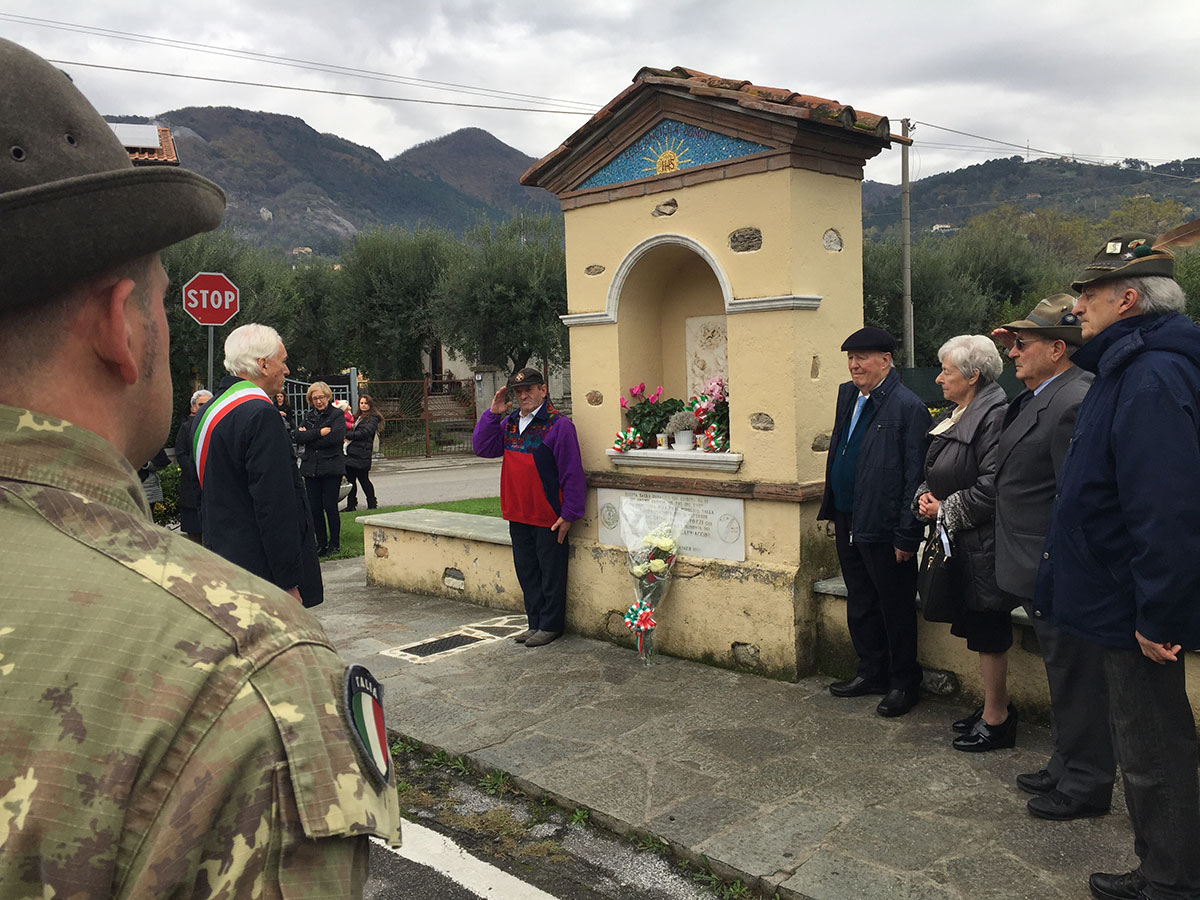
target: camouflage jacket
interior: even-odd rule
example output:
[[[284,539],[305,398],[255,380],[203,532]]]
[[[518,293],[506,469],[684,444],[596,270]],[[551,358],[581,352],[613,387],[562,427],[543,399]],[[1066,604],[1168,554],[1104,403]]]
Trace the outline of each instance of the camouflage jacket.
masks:
[[[384,778],[352,745],[343,688],[344,668],[319,624],[285,593],[180,536],[154,526],[133,468],[98,435],[56,419],[0,405],[0,665],[0,897],[341,897],[361,894],[370,834],[399,844],[398,803],[390,773]]]

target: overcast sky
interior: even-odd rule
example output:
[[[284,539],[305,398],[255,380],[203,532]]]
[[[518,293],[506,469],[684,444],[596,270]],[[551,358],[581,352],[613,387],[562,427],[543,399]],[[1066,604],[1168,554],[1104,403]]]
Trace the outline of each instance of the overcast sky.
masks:
[[[1109,161],[1132,157],[1157,162],[1200,155],[1200,116],[1195,115],[1200,81],[1200,4],[1151,0],[1046,0],[1035,4],[884,0],[716,2],[585,0],[554,2],[258,0],[176,0],[148,3],[108,0],[0,0],[0,34],[63,64],[85,94],[105,114],[151,115],[186,106],[231,106],[300,116],[314,128],[372,147],[385,157],[466,126],[480,127],[532,157],[543,157],[627,85],[639,68],[680,66],[833,99],[890,118],[897,134],[904,116],[916,121],[913,179],[1025,150],[968,138],[930,125],[1059,154]],[[307,93],[85,67],[80,63],[431,101],[525,107],[544,106],[548,97],[584,114],[494,110]],[[390,80],[241,58],[246,52],[398,76]],[[898,146],[868,162],[867,178],[896,184],[901,177]],[[420,87],[411,78],[467,86],[477,93]],[[171,46],[120,39],[120,35],[166,39]]]

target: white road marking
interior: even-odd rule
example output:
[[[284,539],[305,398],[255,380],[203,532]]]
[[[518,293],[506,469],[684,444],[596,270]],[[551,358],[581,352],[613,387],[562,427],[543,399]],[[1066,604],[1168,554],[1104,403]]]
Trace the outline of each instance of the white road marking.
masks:
[[[391,848],[378,839],[371,839],[380,847],[438,872],[479,896],[491,900],[555,900],[554,896],[539,890],[504,871],[478,859],[439,833],[406,819],[402,826],[403,847]]]

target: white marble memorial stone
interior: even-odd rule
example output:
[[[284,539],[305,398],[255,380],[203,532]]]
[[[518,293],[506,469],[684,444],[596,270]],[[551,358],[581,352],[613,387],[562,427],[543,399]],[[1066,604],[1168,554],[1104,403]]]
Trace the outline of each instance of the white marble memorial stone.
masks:
[[[685,345],[687,372],[687,388],[689,396],[698,396],[703,392],[705,381],[718,375],[728,381],[727,342],[726,316],[716,316],[688,317],[685,321]]]
[[[640,519],[653,526],[654,522],[675,520],[682,523],[675,536],[680,554],[696,557],[740,562],[745,560],[744,515],[744,502],[738,499],[601,488],[597,490],[599,518],[599,539],[601,543],[628,548],[627,538],[638,539],[641,535],[632,534],[631,522]],[[677,515],[677,510],[691,515]],[[622,516],[623,504],[627,513]]]

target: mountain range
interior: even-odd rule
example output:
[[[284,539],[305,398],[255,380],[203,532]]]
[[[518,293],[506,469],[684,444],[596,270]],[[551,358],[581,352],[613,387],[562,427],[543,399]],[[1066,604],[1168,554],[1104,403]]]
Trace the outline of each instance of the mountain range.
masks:
[[[484,219],[505,220],[517,212],[558,214],[558,200],[545,190],[520,186],[518,177],[536,161],[479,128],[466,128],[416,146],[388,160],[370,148],[313,129],[297,117],[225,107],[189,107],[152,117],[108,116],[109,121],[170,126],[182,164],[222,185],[229,199],[226,223],[252,242],[285,250],[304,246],[319,254],[337,255],[359,230],[381,227],[437,227],[459,234]],[[1125,197],[1142,195],[1179,201],[1187,209],[1200,208],[1200,158],[1154,166],[1132,159],[1111,165],[1086,164],[1063,158],[1026,160],[1014,155],[919,179],[911,184],[911,221],[914,235],[956,228],[971,217],[1006,202],[1030,211],[1052,207],[1099,222]],[[900,186],[863,181],[864,229],[877,236],[896,233],[900,217]]]
[[[538,214],[558,211],[558,200],[546,190],[521,187],[517,178],[535,161],[479,128],[467,128],[417,146],[387,161],[374,150],[333,135],[319,133],[297,117],[225,107],[190,107],[148,118],[136,116],[107,116],[108,121],[169,126],[182,165],[220,184],[229,199],[225,222],[253,243],[288,250],[304,246],[319,254],[336,255],[359,230],[382,226],[444,228],[458,235],[484,218],[503,221],[519,210]]]

